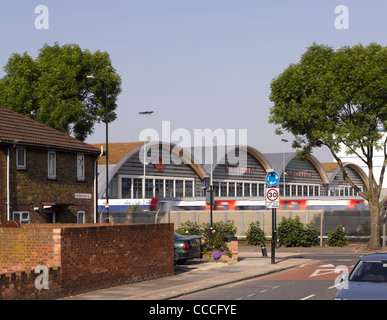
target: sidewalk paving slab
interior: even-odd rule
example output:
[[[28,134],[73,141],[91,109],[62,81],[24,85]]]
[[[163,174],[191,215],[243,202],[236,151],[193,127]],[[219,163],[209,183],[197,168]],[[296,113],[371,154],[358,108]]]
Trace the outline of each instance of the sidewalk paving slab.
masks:
[[[262,256],[261,250],[253,247],[240,247],[239,254],[239,262],[231,264],[219,262],[210,262],[198,259],[193,260],[184,265],[179,265],[175,267],[175,275],[168,277],[147,281],[131,284],[117,286],[98,290],[64,298],[67,300],[167,300],[236,282],[254,278],[276,272],[296,267],[309,262],[313,260],[307,258],[307,253],[338,254],[343,254],[364,253],[368,252],[361,247],[354,247],[334,248],[330,247],[296,248],[280,248],[276,250],[276,255],[275,264],[271,264],[270,253],[267,258]]]
[[[252,278],[298,266],[310,260],[297,258],[297,254],[278,253],[276,256],[276,263],[272,265],[270,257],[259,257],[257,253],[245,252],[239,254],[240,259],[238,263],[229,264],[220,262],[203,262],[198,260],[186,265],[179,265],[175,267],[175,275],[168,277],[137,283],[117,286],[85,293],[65,298],[68,300],[162,300],[173,299],[181,296],[224,285]]]

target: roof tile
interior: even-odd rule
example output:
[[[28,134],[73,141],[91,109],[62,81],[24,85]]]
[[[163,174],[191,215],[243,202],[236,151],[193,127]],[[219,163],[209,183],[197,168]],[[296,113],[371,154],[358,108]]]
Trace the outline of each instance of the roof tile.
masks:
[[[45,125],[2,106],[0,106],[0,143],[15,143],[26,144],[41,147],[46,147],[63,149],[75,151],[98,153],[101,151],[93,146],[72,137],[64,133]]]

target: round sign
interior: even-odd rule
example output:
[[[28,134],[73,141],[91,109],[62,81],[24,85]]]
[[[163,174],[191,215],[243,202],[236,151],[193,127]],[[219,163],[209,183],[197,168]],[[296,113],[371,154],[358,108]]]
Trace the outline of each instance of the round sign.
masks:
[[[266,198],[270,201],[274,201],[278,200],[279,194],[278,189],[268,189],[266,194]]]
[[[163,169],[164,165],[162,158],[162,156],[160,155],[158,155],[155,160],[155,166],[157,170],[161,171]]]
[[[269,186],[275,186],[279,183],[280,177],[278,173],[274,171],[270,172],[268,172],[266,176],[266,181]]]

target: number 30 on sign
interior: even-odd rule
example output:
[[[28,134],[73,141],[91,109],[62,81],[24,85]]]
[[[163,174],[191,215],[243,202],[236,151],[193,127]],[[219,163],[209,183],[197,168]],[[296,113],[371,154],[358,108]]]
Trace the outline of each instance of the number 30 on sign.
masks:
[[[278,208],[280,207],[279,192],[279,188],[269,188],[267,189],[266,190],[266,208]]]

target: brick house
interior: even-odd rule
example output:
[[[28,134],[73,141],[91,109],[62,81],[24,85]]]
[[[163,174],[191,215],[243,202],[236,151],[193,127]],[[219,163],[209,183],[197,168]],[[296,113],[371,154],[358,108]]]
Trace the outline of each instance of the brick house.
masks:
[[[96,222],[95,190],[96,162],[100,155],[100,150],[88,144],[15,112],[4,107],[0,106],[0,219],[5,221],[18,220],[24,223],[61,223]]]

